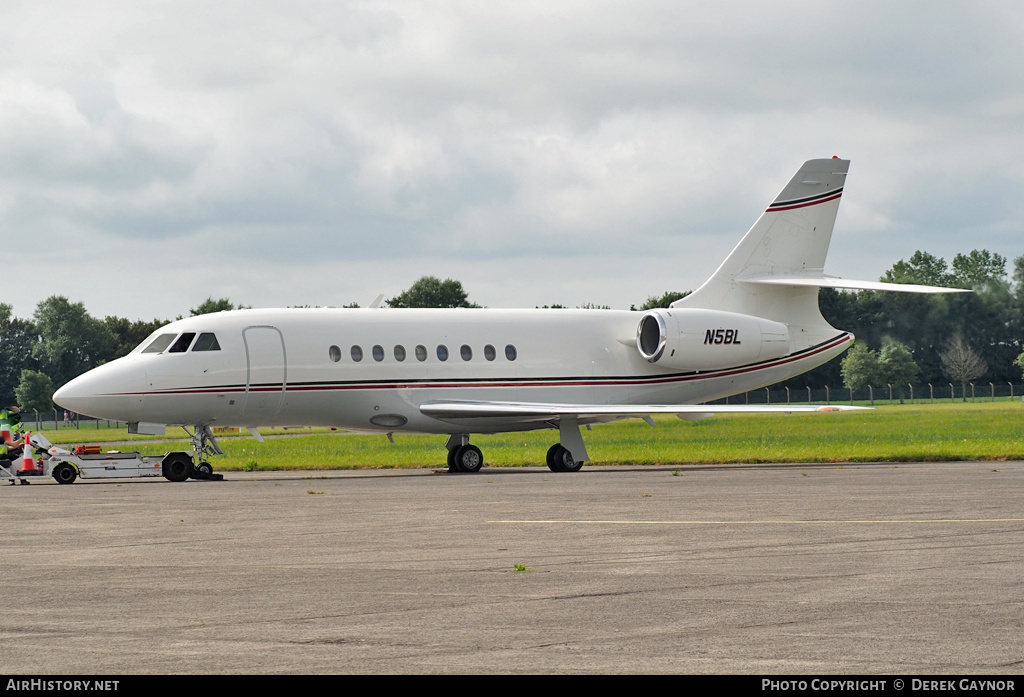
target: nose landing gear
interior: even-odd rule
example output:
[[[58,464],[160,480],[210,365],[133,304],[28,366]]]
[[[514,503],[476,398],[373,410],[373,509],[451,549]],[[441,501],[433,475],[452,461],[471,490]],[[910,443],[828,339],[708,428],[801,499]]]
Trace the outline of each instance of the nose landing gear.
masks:
[[[190,436],[191,443],[196,454],[196,463],[189,474],[191,478],[199,480],[208,480],[220,478],[222,475],[215,475],[212,466],[208,460],[211,455],[224,455],[222,450],[208,425],[196,425]]]

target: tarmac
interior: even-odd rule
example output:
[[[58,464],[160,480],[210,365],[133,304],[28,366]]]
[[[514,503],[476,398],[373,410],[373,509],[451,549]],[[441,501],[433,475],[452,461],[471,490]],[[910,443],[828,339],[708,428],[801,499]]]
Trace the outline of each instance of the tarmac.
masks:
[[[0,563],[8,590],[0,620],[1,672],[28,675],[435,673],[514,674],[639,673],[931,675],[1024,673],[1024,462],[956,463],[662,467],[585,467],[581,472],[556,474],[541,468],[491,468],[471,476],[424,470],[225,474],[223,482],[134,479],[0,487],[6,532],[0,539]]]

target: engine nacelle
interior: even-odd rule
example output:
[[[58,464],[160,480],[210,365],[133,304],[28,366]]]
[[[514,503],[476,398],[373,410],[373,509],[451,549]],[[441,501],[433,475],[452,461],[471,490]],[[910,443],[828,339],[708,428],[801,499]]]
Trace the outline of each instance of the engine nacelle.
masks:
[[[664,368],[687,371],[714,370],[739,366],[785,356],[789,351],[789,331],[785,324],[743,314],[695,308],[654,309],[644,313],[638,325],[636,343],[640,354],[648,361]]]

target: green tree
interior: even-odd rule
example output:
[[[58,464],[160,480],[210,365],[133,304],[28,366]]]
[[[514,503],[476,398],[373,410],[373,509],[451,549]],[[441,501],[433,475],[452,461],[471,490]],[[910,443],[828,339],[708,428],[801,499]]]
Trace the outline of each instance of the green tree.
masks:
[[[953,283],[957,286],[967,288],[982,288],[995,284],[1006,284],[1006,259],[998,254],[992,253],[987,250],[973,250],[966,255],[958,253],[954,258],[952,264]]]
[[[1024,303],[1024,255],[1015,258],[1013,271],[1011,280],[1014,294],[1019,303]]]
[[[54,407],[52,400],[54,389],[53,383],[48,375],[38,371],[26,369],[21,371],[19,384],[15,390],[16,401],[23,411],[52,411]]]
[[[878,361],[881,377],[887,385],[895,386],[901,404],[905,396],[905,391],[917,378],[919,370],[911,352],[905,345],[887,337],[880,352]]]
[[[215,300],[211,296],[201,303],[195,308],[190,308],[190,315],[195,316],[224,311],[228,311],[236,309],[243,309],[242,305],[234,306],[228,298],[222,298]]]
[[[885,342],[879,356],[878,362],[882,379],[888,384],[903,386],[913,383],[917,378],[919,370],[911,352],[904,344],[890,339]]]
[[[15,399],[15,390],[20,380],[21,371],[26,368],[35,369],[38,364],[33,354],[33,347],[39,337],[32,322],[14,317],[12,306],[0,302],[0,405],[13,403]]]
[[[841,372],[845,385],[852,389],[860,389],[872,385],[878,386],[883,383],[881,376],[881,369],[879,363],[878,355],[864,344],[857,343],[847,354],[841,364]]]
[[[38,361],[40,370],[50,377],[56,387],[61,386],[73,378],[103,362],[110,356],[113,338],[109,330],[103,322],[90,316],[82,303],[72,303],[64,296],[52,296],[38,304],[34,315],[35,325],[39,333],[39,340],[33,348],[33,355]]]
[[[411,287],[395,297],[386,301],[389,307],[396,308],[479,308],[477,304],[469,302],[467,293],[460,282],[449,278],[443,281],[433,276],[424,276],[417,280]]]
[[[1011,281],[1010,316],[1008,331],[1018,340],[1014,343],[1016,349],[1024,348],[1021,344],[1024,336],[1024,254],[1014,259]]]
[[[944,259],[932,255],[918,250],[910,258],[908,262],[900,260],[883,275],[882,281],[894,283],[903,283],[933,286],[950,286],[954,280],[949,273],[947,264]]]
[[[670,304],[689,295],[692,291],[681,292],[675,291],[668,291],[659,296],[649,296],[642,306],[638,308],[631,306],[630,310],[637,310],[644,311],[657,308],[668,308]]]
[[[148,322],[139,320],[134,321],[114,316],[107,316],[103,321],[111,335],[112,339],[111,351],[107,360],[112,360],[128,354],[152,333],[169,322],[157,319]]]

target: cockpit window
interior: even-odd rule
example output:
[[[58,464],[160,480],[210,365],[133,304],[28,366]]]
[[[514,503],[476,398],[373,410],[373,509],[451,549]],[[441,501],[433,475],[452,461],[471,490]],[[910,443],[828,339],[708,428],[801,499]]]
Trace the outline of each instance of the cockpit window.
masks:
[[[189,346],[195,337],[195,332],[185,332],[179,336],[172,346],[168,349],[168,353],[178,353],[187,351]]]
[[[177,335],[169,332],[169,334],[161,334],[146,347],[141,353],[160,353],[166,349]]]
[[[192,348],[193,352],[202,351],[219,351],[221,348],[214,333],[201,333]]]

